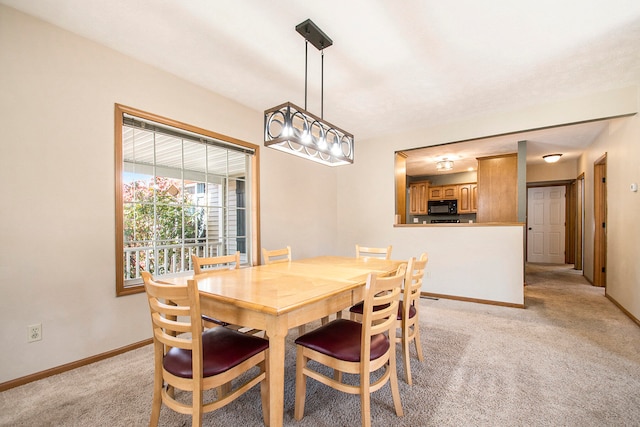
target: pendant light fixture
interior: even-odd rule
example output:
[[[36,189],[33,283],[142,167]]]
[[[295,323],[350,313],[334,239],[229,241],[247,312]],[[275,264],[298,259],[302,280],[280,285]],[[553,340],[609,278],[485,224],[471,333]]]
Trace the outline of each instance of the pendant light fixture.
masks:
[[[323,119],[323,77],[324,49],[332,45],[332,40],[309,19],[296,26],[296,31],[305,38],[305,90],[304,109],[288,102],[264,111],[264,145],[269,147],[330,166],[335,166],[354,163],[354,139],[353,135],[331,124]],[[321,52],[321,109],[319,117],[307,111],[307,59],[309,42]]]

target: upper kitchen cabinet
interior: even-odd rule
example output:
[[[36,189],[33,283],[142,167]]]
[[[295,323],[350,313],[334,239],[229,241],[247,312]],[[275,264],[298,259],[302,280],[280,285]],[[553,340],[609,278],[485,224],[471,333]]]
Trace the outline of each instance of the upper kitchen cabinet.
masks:
[[[409,213],[412,215],[426,215],[428,211],[428,205],[427,203],[429,195],[429,181],[421,181],[409,184],[409,196],[410,200],[409,205]]]
[[[518,208],[517,204],[518,190],[517,157],[517,153],[504,155],[478,158],[477,183],[478,201],[477,222],[518,222]]]
[[[445,185],[441,186],[433,186],[429,188],[429,200],[456,200],[459,198],[458,187],[457,185]]]
[[[477,213],[478,205],[477,201],[478,199],[477,183],[470,183],[458,185],[458,213],[461,214],[473,213]]]

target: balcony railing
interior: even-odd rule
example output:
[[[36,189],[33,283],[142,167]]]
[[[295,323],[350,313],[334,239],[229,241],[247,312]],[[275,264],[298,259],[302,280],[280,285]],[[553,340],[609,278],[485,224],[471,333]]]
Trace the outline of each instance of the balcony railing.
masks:
[[[224,255],[228,253],[235,253],[236,249],[231,247],[225,252],[225,243],[221,240],[214,242],[206,242],[174,244],[167,244],[154,246],[140,246],[124,248],[125,287],[141,284],[141,271],[147,271],[156,276],[186,272],[193,270],[191,255],[206,257]],[[246,255],[241,253],[241,260],[246,263]],[[235,246],[236,242],[233,238],[228,244]]]

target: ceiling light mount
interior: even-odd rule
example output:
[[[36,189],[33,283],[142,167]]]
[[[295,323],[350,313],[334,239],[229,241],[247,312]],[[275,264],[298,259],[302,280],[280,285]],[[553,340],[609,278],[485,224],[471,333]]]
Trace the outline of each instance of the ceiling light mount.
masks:
[[[295,27],[296,31],[304,37],[306,41],[310,42],[317,49],[321,51],[325,48],[330,47],[333,43],[333,41],[315,24],[309,19],[299,24]]]
[[[324,49],[332,45],[333,41],[309,19],[296,26],[296,31],[305,38],[305,109],[288,102],[264,111],[264,145],[269,147],[330,166],[335,166],[354,163],[354,139],[353,135],[331,124],[323,119],[323,67]],[[306,110],[307,106],[307,47],[309,42],[320,51],[322,56],[321,91],[321,113],[319,118]]]
[[[555,153],[557,154],[550,154],[542,156],[545,162],[550,163],[554,163],[558,161],[562,155],[563,154],[559,154]]]
[[[443,159],[439,161],[436,163],[436,167],[437,171],[448,171],[453,169],[454,162],[451,160],[446,159],[448,158],[443,158]]]

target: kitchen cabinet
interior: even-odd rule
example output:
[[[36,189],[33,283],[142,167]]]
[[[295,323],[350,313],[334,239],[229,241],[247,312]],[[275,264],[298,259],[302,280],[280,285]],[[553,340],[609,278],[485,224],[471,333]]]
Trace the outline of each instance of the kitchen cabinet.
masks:
[[[433,186],[429,188],[429,200],[456,200],[459,198],[458,187],[457,185],[446,185],[442,186]]]
[[[458,192],[459,196],[458,201],[458,214],[477,213],[477,202],[478,198],[477,187],[477,183],[470,183],[466,184],[462,184],[458,185]]]
[[[427,204],[429,193],[429,181],[422,181],[420,182],[414,182],[409,185],[409,195],[410,199],[409,212],[412,215],[426,215],[428,212],[428,208]]]
[[[478,195],[477,222],[516,222],[518,218],[517,214],[517,180],[517,153],[507,155],[478,158],[478,169],[477,173]]]

